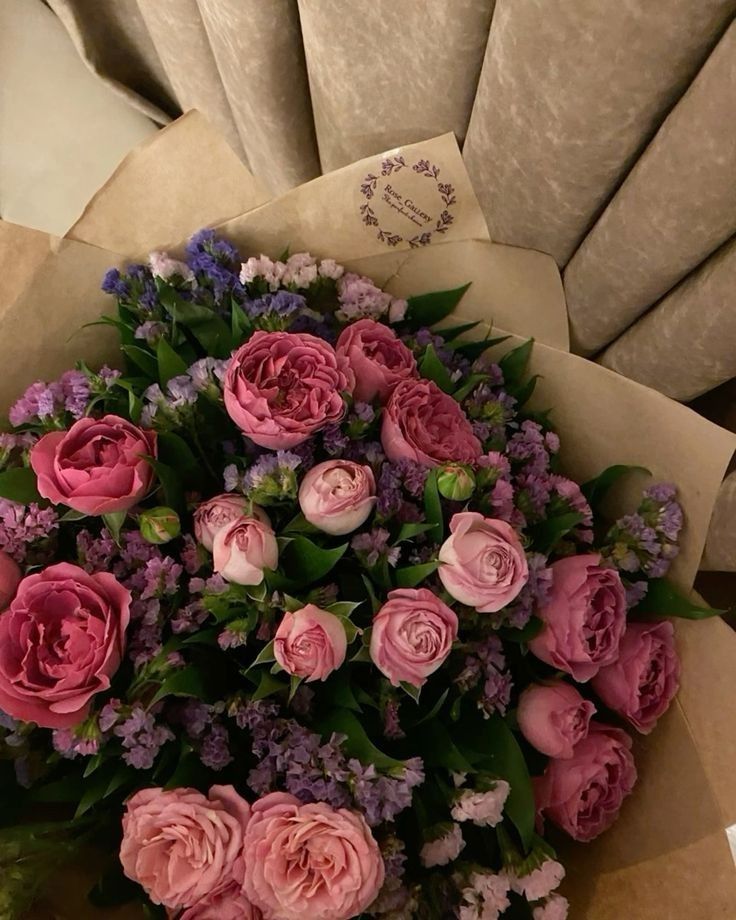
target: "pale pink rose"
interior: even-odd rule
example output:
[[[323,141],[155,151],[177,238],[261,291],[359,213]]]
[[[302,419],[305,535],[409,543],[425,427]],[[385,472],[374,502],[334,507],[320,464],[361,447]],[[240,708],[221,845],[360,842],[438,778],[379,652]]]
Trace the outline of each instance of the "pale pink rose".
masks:
[[[398,383],[404,380],[418,377],[417,363],[412,352],[389,327],[372,319],[365,318],[350,324],[341,332],[335,351],[349,362],[355,374],[356,382],[353,394],[356,401],[369,402],[375,399],[385,403]]]
[[[553,859],[546,859],[543,863],[525,875],[519,876],[512,872],[507,873],[512,890],[525,897],[528,902],[533,902],[545,898],[558,888],[565,876],[565,869],[560,863]]]
[[[274,570],[278,564],[278,546],[275,535],[264,513],[260,517],[246,516],[238,518],[218,531],[213,541],[213,569],[227,581],[243,585],[258,585],[263,581],[265,569]]]
[[[22,573],[20,568],[13,558],[4,551],[0,551],[0,611],[4,610],[8,605],[15,595],[18,586],[22,577]]]
[[[602,669],[593,679],[592,686],[605,705],[627,719],[640,732],[647,734],[654,728],[658,720],[668,708],[679,687],[680,663],[675,647],[673,625],[669,620],[649,623],[629,622],[619,647],[619,657],[614,663]]]
[[[170,918],[176,916],[176,920],[262,920],[262,913],[252,905],[243,892],[241,882],[233,879],[228,886],[215,891],[181,913],[170,912]]]
[[[320,463],[306,473],[299,490],[299,504],[306,520],[324,532],[333,535],[342,535],[352,532],[364,523],[371,513],[376,502],[374,476],[370,467],[346,460],[335,459]]]
[[[68,431],[51,432],[40,439],[31,450],[30,463],[38,478],[38,489],[41,495],[55,504],[63,504],[85,514],[98,515],[128,510],[146,496],[153,483],[153,469],[145,457],[157,455],[157,441],[155,432],[139,428],[125,419],[114,415],[107,415],[100,419],[85,417],[74,423]]]
[[[347,638],[344,626],[337,616],[312,604],[308,605],[294,612],[286,612],[278,627],[274,640],[274,655],[279,665],[291,675],[303,678],[308,682],[319,680],[323,681],[344,663],[347,649]]]
[[[373,618],[370,648],[371,660],[395,687],[404,682],[419,688],[442,665],[449,655],[458,633],[458,620],[455,612],[427,588],[412,589],[395,589],[388,593],[388,599]]]
[[[550,567],[553,575],[552,587],[547,603],[537,610],[537,615],[545,624],[543,630],[528,643],[533,654],[553,667],[569,673],[578,683],[590,680],[601,668],[614,662],[618,658],[620,642],[626,628],[626,596],[618,571],[601,565],[601,558],[597,553],[567,557],[553,563]]]
[[[516,598],[528,579],[528,567],[526,555],[516,532],[507,522],[484,517],[476,512],[462,512],[454,515],[450,523],[451,536],[443,543],[439,553],[440,566],[438,574],[446,590],[459,602],[475,608],[480,612],[496,612],[509,604]]]
[[[384,881],[384,864],[378,846],[362,815],[345,809],[335,809],[324,803],[304,805],[295,797],[284,793],[271,793],[254,804],[245,837],[246,858],[243,887],[248,899],[260,909],[267,920],[343,920],[358,916],[374,901]]]
[[[460,826],[457,824],[453,824],[438,837],[425,843],[420,852],[420,859],[424,868],[430,868],[447,865],[457,859],[464,848],[465,844]]]
[[[531,684],[520,696],[517,713],[517,720],[522,733],[529,743],[542,753],[554,758],[567,759],[573,756],[573,749],[587,734],[591,717],[596,712],[594,704],[584,699],[573,685],[559,681],[547,685]]]
[[[638,776],[631,751],[632,741],[625,731],[592,721],[589,733],[576,747],[572,758],[566,760],[554,759],[550,760],[543,776],[535,781],[535,794],[538,813],[547,817],[576,840],[584,842],[593,839],[611,826],[617,818],[624,798],[632,791]]]
[[[196,279],[193,272],[186,263],[170,258],[166,252],[151,252],[149,255],[149,266],[154,277],[158,277],[163,280],[167,281],[174,276],[178,276],[184,281],[190,283]]]
[[[164,789],[158,788],[143,789],[128,800],[124,817],[120,859],[126,876],[140,884],[153,902],[171,908],[187,908],[232,887],[232,881],[242,879],[244,856],[244,838],[250,817],[250,807],[231,786],[213,786],[206,796],[191,788]]]
[[[392,462],[408,459],[427,467],[431,467],[448,462],[467,463],[472,464],[481,454],[482,446],[458,402],[439,388],[434,382],[423,379],[403,381],[396,385],[383,413],[381,440],[386,455]]]
[[[256,444],[271,449],[288,449],[301,443],[326,425],[340,421],[345,411],[344,393],[353,391],[354,379],[351,369],[326,341],[305,333],[269,332],[259,330],[235,352],[230,362],[224,381],[224,399],[227,412],[238,427]]]
[[[229,524],[245,515],[248,503],[242,494],[224,493],[199,504],[194,513],[194,531],[196,540],[210,552],[212,552],[216,534],[222,529]],[[257,513],[253,516],[260,517]]]
[[[495,827],[502,819],[504,806],[510,791],[510,785],[505,780],[497,780],[493,789],[486,791],[465,790],[457,795],[451,810],[452,817],[459,822],[470,821],[476,825]]]
[[[545,903],[534,907],[533,914],[533,920],[567,920],[568,915],[569,903],[567,899],[560,895],[555,895],[546,900]]]
[[[0,708],[14,718],[46,728],[71,728],[87,718],[94,695],[109,690],[111,681],[121,662],[125,646],[125,635],[130,617],[131,593],[110,573],[90,574],[80,567],[67,563],[60,563],[28,576],[19,583],[16,594],[9,607],[0,617]]]

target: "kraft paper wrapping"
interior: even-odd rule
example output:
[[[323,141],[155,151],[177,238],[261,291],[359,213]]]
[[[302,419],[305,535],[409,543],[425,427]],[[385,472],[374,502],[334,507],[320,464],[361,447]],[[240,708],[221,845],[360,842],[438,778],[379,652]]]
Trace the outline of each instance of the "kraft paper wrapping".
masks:
[[[688,90],[661,127],[565,270],[564,277],[574,352],[588,355],[601,350],[736,231],[736,137],[733,124],[736,111],[736,27],[733,23]]]
[[[498,0],[464,150],[466,162],[494,239],[548,252],[564,266],[667,112],[685,90],[735,12],[733,0],[656,0],[601,3],[595,0]]]
[[[614,830],[589,846],[562,845],[568,870],[566,892],[573,901],[572,917],[578,920],[681,920],[729,920],[736,902],[736,876],[724,828],[736,822],[736,790],[731,781],[736,754],[736,730],[732,716],[736,637],[720,620],[678,624],[678,640],[684,663],[682,691],[658,730],[638,743],[640,782]],[[530,371],[542,375],[534,398],[537,407],[552,407],[563,445],[563,462],[568,472],[583,480],[616,461],[643,464],[658,478],[677,481],[687,520],[682,549],[672,572],[678,582],[689,589],[703,548],[710,513],[736,442],[736,437],[664,396],[597,365],[537,341]],[[11,281],[2,314],[5,329],[13,329],[7,317],[23,319],[24,349],[22,368],[13,336],[0,339],[0,357],[11,372],[3,375],[0,394],[5,407],[32,378],[53,376],[79,355],[94,363],[108,358],[111,344],[100,328],[89,330],[70,347],[59,331],[70,332],[108,306],[96,294],[100,273],[116,257],[94,247],[0,224]],[[423,290],[441,286],[461,269],[449,268],[441,253],[468,248],[463,280],[472,281],[473,299],[463,303],[457,319],[499,323],[499,288],[516,291],[519,304],[532,300],[532,277],[538,278],[540,299],[550,311],[559,300],[559,277],[550,276],[549,259],[528,275],[526,292],[518,276],[529,264],[527,256],[484,242],[447,242],[443,248],[381,250],[375,237],[358,233],[344,216],[353,177],[346,187],[330,176],[285,198],[283,226],[297,233],[298,245],[320,247],[320,216],[324,221],[323,248],[318,252],[352,258],[356,266],[374,264],[400,293],[413,284],[414,274]],[[277,244],[278,210],[273,203],[232,224],[250,249],[272,251]],[[62,886],[53,915],[70,919],[101,917],[102,913],[65,901]],[[530,317],[525,310],[508,309],[502,319],[509,330],[527,335]],[[612,496],[613,512],[630,509],[638,483],[629,481]],[[48,311],[48,291],[64,293]],[[477,232],[476,222],[467,217],[458,223]],[[294,215],[305,206],[305,222],[300,228]],[[337,227],[328,221],[339,203]],[[124,917],[141,916],[132,908]],[[182,238],[192,228],[180,228]]]
[[[600,358],[603,365],[640,382],[658,389],[675,399],[689,401],[736,376],[736,312],[732,306],[736,287],[736,236],[712,256],[606,350]]]
[[[707,537],[701,568],[707,571],[725,571],[732,572],[736,571],[736,471],[724,479],[716,503]]]

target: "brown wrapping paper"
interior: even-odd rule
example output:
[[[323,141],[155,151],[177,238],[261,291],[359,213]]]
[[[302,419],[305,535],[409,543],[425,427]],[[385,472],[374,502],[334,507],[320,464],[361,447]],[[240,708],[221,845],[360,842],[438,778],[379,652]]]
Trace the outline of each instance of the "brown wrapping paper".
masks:
[[[568,871],[566,892],[573,902],[572,917],[581,920],[727,920],[735,915],[736,875],[724,828],[736,822],[736,793],[731,782],[736,745],[732,708],[736,637],[720,620],[677,624],[684,665],[683,686],[677,702],[655,733],[638,743],[640,782],[613,831],[589,846],[563,845]],[[616,461],[643,464],[657,477],[678,482],[688,523],[681,552],[672,571],[678,583],[689,588],[698,564],[713,503],[736,442],[735,437],[660,394],[588,361],[537,341],[530,370],[542,375],[535,398],[537,407],[551,407],[563,442],[563,460],[568,472],[583,480]],[[285,196],[282,222],[275,202],[231,222],[237,242],[251,250],[277,251],[288,242],[342,258],[367,271],[371,264],[397,293],[406,293],[416,283],[424,291],[458,278],[474,282],[457,318],[490,321],[526,336],[533,321],[534,284],[545,311],[560,303],[559,277],[534,256],[476,241],[444,243],[445,249],[380,248],[386,244],[356,227],[353,212],[344,199],[354,177],[343,171]],[[13,335],[0,340],[4,370],[0,399],[6,406],[32,378],[56,374],[78,356],[97,363],[109,357],[110,344],[102,329],[89,330],[71,345],[64,336],[107,307],[95,293],[101,272],[116,257],[94,247],[0,225],[9,262],[17,262],[1,313],[9,330],[24,317],[24,353],[21,367]],[[61,918],[101,917],[99,912],[69,903],[61,893],[53,910]],[[638,483],[630,481],[611,498],[617,512],[631,507]],[[477,236],[473,197],[466,199],[471,209],[455,226]],[[539,321],[548,339],[561,336],[551,313]],[[52,312],[48,310],[48,290],[61,291]],[[296,219],[302,207],[305,219],[301,226]],[[443,252],[456,255],[455,261],[440,257]],[[502,299],[511,304],[503,314]],[[192,228],[179,227],[181,237]]]
[[[701,568],[707,571],[736,571],[736,471],[725,478],[719,492],[708,532]]]

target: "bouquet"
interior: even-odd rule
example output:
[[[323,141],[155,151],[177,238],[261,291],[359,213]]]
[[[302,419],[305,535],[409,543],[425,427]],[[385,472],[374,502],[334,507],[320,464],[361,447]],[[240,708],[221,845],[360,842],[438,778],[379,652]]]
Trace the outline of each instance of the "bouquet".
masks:
[[[560,833],[586,843],[609,829],[638,779],[631,736],[652,732],[678,690],[680,667],[668,614],[700,619],[715,612],[694,605],[665,579],[685,523],[674,484],[650,484],[634,512],[610,521],[604,514],[606,492],[631,469],[613,465],[583,484],[567,477],[560,466],[554,407],[531,408],[536,379],[526,371],[534,343],[474,337],[478,323],[451,320],[467,287],[398,298],[330,259],[307,254],[241,255],[227,239],[207,229],[191,238],[183,262],[158,251],[146,263],[108,271],[102,287],[118,304],[102,321],[118,331],[125,369],[79,365],[53,381],[36,381],[12,407],[1,442],[0,697],[5,828],[0,833],[3,916],[14,916],[44,878],[50,859],[90,844],[119,853],[91,897],[104,906],[138,897],[151,916],[344,920],[357,916],[564,919],[568,902],[557,890],[566,872],[553,849]],[[48,803],[60,803],[61,820],[30,823]]]

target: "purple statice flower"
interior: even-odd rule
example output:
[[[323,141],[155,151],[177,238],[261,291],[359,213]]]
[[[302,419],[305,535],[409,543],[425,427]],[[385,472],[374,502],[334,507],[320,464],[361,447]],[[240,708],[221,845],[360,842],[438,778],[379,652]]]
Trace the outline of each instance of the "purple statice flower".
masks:
[[[345,451],[350,442],[348,437],[342,431],[339,425],[332,424],[325,427],[322,431],[322,438],[324,450],[331,456],[339,456]]]
[[[202,740],[199,753],[200,759],[205,766],[214,771],[220,771],[230,764],[234,759],[230,751],[229,742],[229,737],[226,727],[220,723],[214,723],[209,728]]]
[[[106,703],[100,711],[98,718],[99,729],[104,733],[109,732],[117,722],[122,718],[123,706],[122,702],[118,699],[113,698]]]
[[[549,472],[551,450],[549,446],[542,426],[535,422],[527,420],[521,423],[520,430],[512,435],[507,446],[507,456],[511,459],[524,464],[524,473],[528,476],[542,477]]]
[[[175,594],[179,587],[179,579],[183,571],[183,566],[167,555],[166,557],[155,557],[146,562],[144,567],[145,575],[145,584],[140,599],[159,598],[169,595]]]
[[[59,382],[64,403],[64,409],[75,419],[81,419],[86,412],[90,397],[91,390],[88,376],[80,370],[71,370],[62,374]]]
[[[353,412],[360,422],[371,423],[375,418],[375,411],[373,407],[370,403],[359,402],[355,402],[353,406]]]
[[[262,324],[258,321],[265,321],[264,328],[275,329],[285,328],[293,315],[306,309],[306,300],[302,295],[285,290],[281,290],[274,293],[267,293],[259,298],[245,301],[243,305],[246,313],[255,323],[258,327]]]
[[[196,632],[207,618],[209,613],[199,600],[194,600],[177,610],[170,621],[171,630],[175,634],[190,634]]]
[[[66,759],[73,759],[79,756],[92,756],[98,753],[100,744],[99,732],[96,736],[86,736],[73,729],[57,729],[52,732],[52,745],[55,751]]]
[[[234,464],[228,464],[223,471],[223,480],[225,491],[230,492],[237,491],[242,488],[242,477],[236,465]]]
[[[214,574],[205,579],[197,577],[191,578],[189,582],[189,589],[191,593],[207,595],[217,595],[222,594],[229,590],[229,584],[220,574]]]
[[[130,293],[130,288],[128,283],[123,277],[117,268],[110,268],[105,274],[101,283],[101,288],[103,292],[113,295],[122,300],[127,299]]]
[[[384,518],[389,518],[398,511],[402,503],[401,479],[396,465],[391,463],[383,463],[377,484],[377,512]]]
[[[156,722],[157,707],[147,711],[139,704],[135,704],[124,718],[115,725],[112,733],[121,740],[124,751],[123,756],[124,762],[135,769],[151,769],[162,746],[167,742],[175,739],[174,733],[168,727]]]
[[[6,552],[19,564],[24,564],[30,551],[38,547],[43,546],[43,542],[54,536],[59,526],[59,517],[53,508],[42,509],[35,502],[26,506],[4,499],[0,499],[0,549]]]
[[[294,333],[307,333],[318,337],[334,345],[337,339],[337,331],[335,327],[327,322],[321,314],[313,314],[310,312],[305,312],[297,315],[293,320],[290,326],[290,331]]]
[[[626,595],[627,608],[632,609],[638,605],[647,594],[648,586],[648,582],[644,580],[631,582],[623,581]]]
[[[306,472],[315,465],[317,445],[314,438],[310,438],[290,449],[290,453],[300,458],[300,464],[299,468],[302,472]]]
[[[167,333],[167,325],[159,321],[147,320],[141,324],[135,329],[134,336],[137,339],[144,340],[151,347],[155,347],[160,339]]]
[[[385,873],[383,885],[376,899],[370,907],[371,915],[382,915],[389,914],[396,920],[400,920],[411,916],[409,903],[411,899],[411,894],[404,884],[404,876],[406,859],[405,844],[396,835],[392,835],[381,842],[381,853],[383,860]]]
[[[572,480],[558,475],[551,475],[549,481],[553,492],[567,504],[571,510],[582,515],[582,520],[576,528],[576,535],[584,542],[592,542],[593,513],[578,484]]]
[[[392,740],[399,740],[405,737],[405,733],[401,727],[399,714],[400,706],[399,702],[393,698],[386,699],[383,709],[383,732],[385,737]]]
[[[351,542],[351,546],[361,563],[367,568],[373,568],[382,560],[387,560],[389,565],[393,566],[397,564],[400,554],[400,547],[389,547],[390,535],[388,531],[379,527],[367,532],[356,535]]]
[[[183,538],[183,545],[180,551],[179,555],[185,571],[190,575],[196,574],[201,568],[204,563],[203,557],[198,544],[190,534],[186,534]]]
[[[212,720],[212,707],[205,703],[195,699],[189,699],[177,706],[168,718],[182,725],[189,738],[198,739],[204,735]]]
[[[18,426],[47,418],[53,416],[59,411],[62,397],[61,390],[56,384],[49,385],[42,381],[36,381],[27,388],[23,395],[9,410],[9,420],[13,426]]]
[[[465,407],[468,417],[474,422],[486,427],[477,429],[477,435],[481,435],[487,431],[486,437],[482,441],[497,441],[502,444],[506,437],[506,427],[514,418],[516,407],[516,400],[503,390],[495,390],[487,382],[479,385],[465,402]]]
[[[243,491],[257,504],[267,504],[295,498],[297,494],[297,485],[296,470],[301,464],[301,458],[298,454],[288,451],[280,450],[274,453],[264,453],[252,464],[243,477]]]
[[[339,319],[345,322],[350,322],[363,318],[379,319],[389,312],[393,298],[374,284],[370,279],[347,271],[337,282],[338,299],[340,306],[336,314]]]
[[[478,705],[486,718],[496,712],[505,715],[510,699],[513,686],[511,676],[506,669],[506,663],[501,640],[496,635],[492,634],[481,641],[472,644],[466,657],[463,669],[454,681],[463,693],[475,689],[478,693]]]
[[[118,547],[111,535],[104,527],[96,537],[89,530],[83,529],[77,535],[77,553],[80,565],[89,573],[109,571],[113,560],[118,555]]]
[[[187,244],[186,249],[188,265],[196,275],[199,284],[210,289],[216,301],[220,301],[225,294],[239,286],[239,275],[240,258],[235,248],[226,240],[217,238],[213,230],[205,229],[193,235]]]
[[[349,443],[344,452],[344,457],[353,461],[368,465],[375,469],[386,460],[381,443],[376,441],[367,441],[362,439],[358,439]]]
[[[15,433],[0,432],[0,466],[4,466],[9,463],[12,456],[16,451],[22,453],[31,449],[36,442],[36,437],[32,432]]]
[[[229,360],[217,359],[210,356],[197,361],[189,367],[188,374],[196,392],[203,393],[218,398],[221,392],[221,385],[227,372]]]
[[[218,645],[221,649],[225,650],[243,647],[247,644],[248,635],[247,628],[247,620],[241,619],[231,621],[220,633],[217,638]]]
[[[129,639],[127,653],[135,668],[139,669],[148,664],[162,651],[163,645],[162,626],[158,618],[152,620],[149,614],[137,614],[129,629]],[[139,605],[134,602],[131,608],[131,619],[134,612]],[[149,609],[158,611],[158,601],[154,603]]]
[[[504,624],[514,628],[523,628],[534,613],[548,602],[552,587],[553,574],[546,557],[538,553],[529,553],[527,557],[528,569],[528,579],[511,607],[504,611]]]

